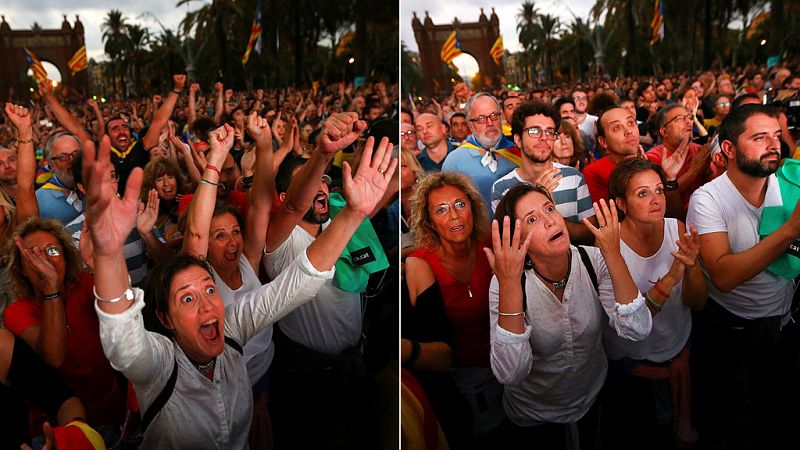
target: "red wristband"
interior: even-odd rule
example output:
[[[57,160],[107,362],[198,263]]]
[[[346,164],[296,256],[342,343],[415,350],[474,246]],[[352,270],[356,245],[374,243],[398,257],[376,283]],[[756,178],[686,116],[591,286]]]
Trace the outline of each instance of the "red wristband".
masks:
[[[658,285],[658,282],[656,282],[653,287],[662,297],[666,299],[669,298],[669,295],[662,290]]]
[[[209,169],[217,173],[219,177],[220,176],[221,176],[220,170],[214,166],[210,164],[207,164],[205,168],[208,169]]]

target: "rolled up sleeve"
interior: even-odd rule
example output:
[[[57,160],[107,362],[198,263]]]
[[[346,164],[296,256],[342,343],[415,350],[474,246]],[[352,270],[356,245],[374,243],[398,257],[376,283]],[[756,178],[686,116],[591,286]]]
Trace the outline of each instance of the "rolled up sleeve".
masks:
[[[533,359],[530,341],[531,326],[526,324],[525,331],[521,334],[514,333],[500,327],[498,323],[499,285],[497,278],[493,277],[490,286],[489,294],[490,316],[490,337],[491,341],[490,360],[492,370],[498,381],[502,384],[515,384],[525,379],[531,371]]]

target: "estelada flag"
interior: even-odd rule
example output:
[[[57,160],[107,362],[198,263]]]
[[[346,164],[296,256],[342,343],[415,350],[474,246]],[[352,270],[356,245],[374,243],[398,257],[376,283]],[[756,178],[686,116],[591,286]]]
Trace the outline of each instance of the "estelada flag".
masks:
[[[451,61],[462,53],[460,49],[460,42],[457,35],[456,31],[453,31],[448,37],[445,41],[441,50],[441,59],[447,64],[451,65]]]
[[[654,17],[651,23],[651,30],[652,28],[650,43],[650,47],[660,40],[663,40],[664,36],[664,27],[663,4],[663,0],[656,0],[654,11]]]
[[[37,83],[43,80],[47,79],[47,73],[43,66],[36,56],[29,50],[26,47],[24,50],[26,59],[32,71],[33,71],[34,77]]]
[[[495,63],[499,65],[501,62],[504,53],[504,49],[503,45],[502,36],[500,35],[496,40],[492,47],[490,51],[490,55],[491,55]]]
[[[79,48],[67,63],[67,64],[73,75],[87,68],[87,61],[86,46],[84,45]]]
[[[251,51],[255,48],[256,52],[260,54],[261,53],[262,15],[262,2],[259,0],[256,11],[255,17],[251,29],[250,37],[244,54],[242,58],[242,64],[246,64],[248,62]]]

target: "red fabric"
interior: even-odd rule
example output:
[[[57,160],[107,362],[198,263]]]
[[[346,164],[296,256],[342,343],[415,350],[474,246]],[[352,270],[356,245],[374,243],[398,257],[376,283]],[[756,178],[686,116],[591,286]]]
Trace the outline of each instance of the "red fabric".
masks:
[[[66,321],[68,326],[65,361],[57,371],[67,385],[73,390],[84,405],[89,423],[98,424],[120,424],[125,412],[125,397],[117,382],[117,375],[104,355],[99,334],[99,323],[94,307],[94,298],[92,289],[95,279],[88,273],[82,273],[79,283],[67,289],[65,304]],[[25,298],[20,298],[7,307],[4,316],[5,327],[18,336],[31,326],[41,325],[43,311],[41,303]]]
[[[631,374],[638,377],[653,380],[668,380],[670,388],[676,436],[684,445],[692,442],[691,431],[691,379],[689,367],[689,347],[687,346],[677,355],[663,366],[654,366],[639,364],[632,369]]]
[[[609,192],[608,187],[611,174],[614,170],[615,166],[608,157],[604,157],[587,166],[583,171],[583,174],[588,187],[593,202],[599,202],[600,199],[608,200],[609,196]]]
[[[439,285],[447,315],[453,328],[455,344],[454,353],[454,367],[489,367],[490,340],[489,335],[489,306],[488,295],[492,272],[485,254],[482,249],[485,245],[476,245],[476,266],[468,285],[453,278],[444,267],[435,251],[421,248],[410,256],[423,259],[429,264]],[[472,292],[472,298],[468,295]]]
[[[404,368],[401,368],[401,382],[413,395],[418,402],[422,409],[421,414],[422,417],[416,416],[420,423],[412,424],[408,426],[417,426],[421,428],[425,443],[425,449],[435,449],[440,448],[439,442],[440,426],[437,418],[424,390],[412,373]],[[406,423],[404,420],[403,424],[405,427]]]
[[[245,192],[233,191],[226,201],[239,210],[243,221],[246,217],[249,209],[249,202],[248,193]],[[180,215],[184,213],[190,204],[194,194],[184,194],[182,197],[178,207],[178,214]]]
[[[690,197],[692,193],[705,183],[702,175],[697,177],[688,184],[688,189],[681,185],[681,195],[684,211],[687,211]],[[694,143],[689,143],[689,151],[683,165],[678,173],[678,178],[682,177],[690,168],[693,157],[702,149],[701,145]],[[666,150],[663,143],[649,150],[646,154],[647,158],[654,163],[660,165]]]

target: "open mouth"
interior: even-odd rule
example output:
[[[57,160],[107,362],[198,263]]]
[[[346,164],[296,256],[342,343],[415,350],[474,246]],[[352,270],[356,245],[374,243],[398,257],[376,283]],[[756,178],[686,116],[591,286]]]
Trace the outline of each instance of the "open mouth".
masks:
[[[200,333],[202,337],[208,341],[212,342],[216,341],[220,338],[221,334],[219,330],[219,323],[218,319],[212,319],[203,323],[200,328]]]
[[[554,242],[558,240],[565,235],[564,234],[562,231],[561,231],[559,231],[550,237],[549,242]]]
[[[324,194],[318,194],[315,198],[313,203],[315,208],[318,212],[326,212],[328,209],[328,196]]]
[[[238,260],[239,252],[237,248],[236,250],[226,251],[224,254],[224,258],[228,261],[236,261]]]
[[[456,225],[458,226],[451,227],[450,230],[452,232],[460,232],[464,230],[466,226],[462,225]]]

